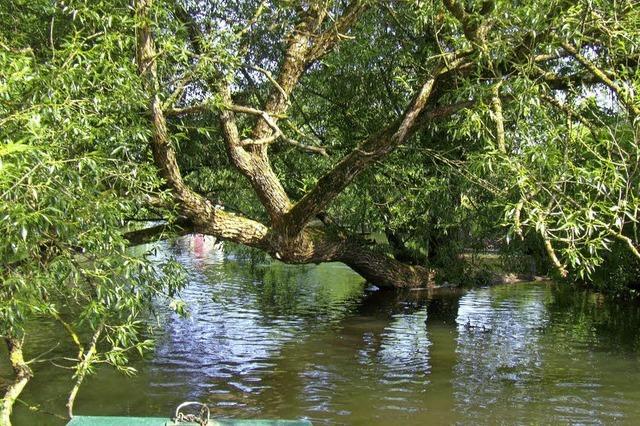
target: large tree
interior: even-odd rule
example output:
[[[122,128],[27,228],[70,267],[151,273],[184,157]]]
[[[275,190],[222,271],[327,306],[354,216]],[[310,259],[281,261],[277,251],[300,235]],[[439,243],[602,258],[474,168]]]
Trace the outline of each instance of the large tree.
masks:
[[[546,176],[513,181],[514,170],[527,169],[527,150],[547,150],[554,134],[569,120],[586,129],[594,127],[573,112],[575,96],[587,96],[606,88],[618,122],[631,127],[631,151],[637,144],[637,105],[633,90],[637,35],[633,2],[618,2],[613,11],[604,4],[549,1],[520,5],[490,0],[474,6],[452,0],[440,2],[337,2],[253,3],[204,7],[199,3],[160,5],[165,14],[158,13],[150,1],[137,1],[138,31],[138,68],[150,100],[153,157],[180,210],[195,231],[258,248],[287,263],[342,261],[377,285],[396,287],[428,285],[433,275],[422,265],[402,263],[331,220],[331,209],[357,178],[381,166],[400,147],[422,148],[424,153],[403,159],[408,168],[394,167],[395,177],[428,165],[443,150],[455,151],[459,161],[490,152],[482,161],[504,171],[499,182],[488,189],[503,202],[518,193],[514,217],[516,233],[521,234],[523,224],[537,228],[553,264],[565,275],[567,267],[553,248],[549,224],[559,206],[576,209],[559,195],[551,194],[548,208],[522,208],[544,202],[525,185],[546,185]],[[232,165],[245,178],[264,211],[250,217],[222,209],[225,193],[208,192],[208,198],[186,183],[181,173],[178,148],[201,143],[222,151],[221,138],[228,159],[203,165],[211,169]],[[208,126],[215,119],[221,130],[195,139],[188,126]],[[386,206],[390,201],[381,190],[368,191],[375,205]],[[624,241],[636,255],[636,242],[609,227],[610,236]],[[302,173],[305,188],[298,188],[288,180]],[[620,31],[605,33],[609,20],[614,20]],[[579,258],[570,243],[565,252],[570,260]],[[300,151],[299,156],[318,158],[293,160],[289,148]],[[539,219],[522,220],[526,211]],[[594,144],[580,135],[579,144]],[[625,220],[634,223],[636,211]],[[557,188],[566,193],[566,182]],[[492,172],[482,176],[492,181]]]

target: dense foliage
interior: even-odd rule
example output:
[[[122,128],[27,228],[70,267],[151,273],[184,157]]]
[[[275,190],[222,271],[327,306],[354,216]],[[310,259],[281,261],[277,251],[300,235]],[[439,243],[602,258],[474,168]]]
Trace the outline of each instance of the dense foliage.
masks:
[[[174,293],[179,285],[179,271],[172,262],[154,266],[143,256],[132,254],[123,235],[127,218],[135,217],[147,204],[145,198],[163,196],[155,170],[147,160],[145,144],[148,136],[134,67],[130,60],[133,22],[126,5],[112,2],[55,6],[50,2],[31,2],[16,6],[11,2],[0,5],[0,137],[0,223],[1,241],[0,334],[19,348],[30,341],[24,327],[35,317],[50,318],[68,332],[69,337],[78,347],[77,360],[54,360],[73,368],[79,381],[98,363],[108,363],[130,374],[132,370],[127,366],[129,355],[148,349],[152,343],[146,336],[145,315],[153,298]]]
[[[342,260],[371,280],[394,286],[424,279],[427,268],[436,270],[436,280],[460,283],[471,277],[485,282],[496,278],[473,264],[470,254],[488,249],[502,255],[500,268],[523,274],[548,273],[615,291],[638,291],[640,262],[638,229],[640,138],[640,12],[635,1],[456,1],[244,1],[238,2],[152,1],[14,0],[0,4],[0,265],[0,333],[13,349],[29,343],[23,327],[34,317],[49,317],[67,330],[80,349],[73,363],[79,383],[92,363],[103,361],[125,370],[129,352],[148,348],[142,320],[156,297],[174,298],[182,275],[175,264],[156,265],[128,248],[132,226],[147,219],[177,220],[194,230],[255,247],[289,263]]]

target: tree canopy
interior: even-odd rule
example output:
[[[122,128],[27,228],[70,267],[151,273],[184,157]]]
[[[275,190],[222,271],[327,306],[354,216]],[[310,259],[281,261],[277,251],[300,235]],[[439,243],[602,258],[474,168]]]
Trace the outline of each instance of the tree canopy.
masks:
[[[157,296],[173,300],[181,284],[179,269],[172,261],[160,266],[127,247],[154,236],[148,231],[136,232],[136,223],[155,220],[153,230],[203,233],[253,247],[287,263],[344,262],[374,284],[387,287],[428,286],[436,279],[452,280],[463,250],[490,246],[506,253],[531,256],[566,279],[620,283],[635,292],[640,261],[637,224],[639,216],[640,13],[635,0],[443,1],[290,0],[209,2],[187,0],[13,1],[0,4],[0,214],[1,244],[0,331],[12,353],[20,353],[27,321],[40,315],[56,320],[79,346],[75,372],[79,384],[96,356],[126,371],[127,353],[148,347],[140,318]],[[4,400],[3,421],[7,422],[11,404],[31,375],[21,356],[13,365],[17,378]],[[371,240],[369,236],[384,233],[384,244]]]

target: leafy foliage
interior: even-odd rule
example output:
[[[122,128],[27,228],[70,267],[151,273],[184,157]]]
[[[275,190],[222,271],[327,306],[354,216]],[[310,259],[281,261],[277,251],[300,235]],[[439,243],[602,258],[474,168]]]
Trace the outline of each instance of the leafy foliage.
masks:
[[[150,348],[150,342],[140,334],[147,329],[142,320],[154,297],[173,294],[180,287],[179,272],[170,261],[164,266],[165,272],[142,256],[132,253],[124,236],[128,219],[145,214],[148,197],[164,197],[161,183],[149,162],[146,143],[148,137],[141,94],[135,68],[131,61],[133,23],[126,2],[72,2],[53,8],[50,3],[19,5],[17,13],[10,4],[0,5],[0,26],[16,28],[12,33],[0,32],[0,225],[1,239],[0,336],[22,338],[26,326],[34,317],[49,318],[60,323],[82,350],[86,336],[101,328],[100,352],[91,361],[103,360],[126,372],[129,353]],[[42,22],[49,22],[49,32],[41,32]]]

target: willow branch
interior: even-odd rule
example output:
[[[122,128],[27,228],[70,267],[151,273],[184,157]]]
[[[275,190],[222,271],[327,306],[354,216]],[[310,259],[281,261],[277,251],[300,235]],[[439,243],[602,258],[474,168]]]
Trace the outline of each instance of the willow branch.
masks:
[[[496,143],[498,148],[501,153],[506,153],[505,133],[504,124],[504,118],[501,98],[500,97],[500,92],[501,82],[496,83],[492,88],[491,99],[491,104],[493,111],[493,119],[496,126]]]
[[[579,62],[586,68],[602,83],[611,89],[626,108],[632,117],[640,117],[640,108],[635,105],[634,98],[622,87],[608,77],[604,71],[599,68],[592,62],[585,57],[573,46],[567,42],[563,42],[562,45],[564,49],[568,52]]]
[[[456,0],[443,0],[443,2],[448,11],[459,21],[462,26],[465,36],[470,42],[475,43],[484,44],[486,35],[489,30],[490,25],[488,21],[480,19],[477,15],[468,13],[460,2]],[[480,15],[485,15],[492,11],[494,7],[494,2],[491,0],[483,2]]]
[[[138,230],[127,232],[122,235],[128,241],[129,245],[134,246],[144,244],[165,238],[185,235],[189,233],[193,232],[193,227],[192,222],[185,218],[182,218],[171,224],[162,224]]]
[[[640,252],[634,243],[631,238],[628,237],[616,232],[609,228],[609,232],[617,239],[625,243],[630,252],[637,258],[640,259]]]
[[[242,146],[251,146],[258,145],[271,144],[275,142],[279,139],[288,144],[301,150],[314,154],[318,154],[328,158],[328,155],[324,148],[307,145],[303,144],[296,140],[285,136],[281,132],[277,132],[272,135],[268,137],[261,139],[257,140],[249,139],[245,139],[240,142]]]
[[[271,84],[273,84],[287,102],[289,102],[289,95],[282,87],[269,71],[261,67],[257,66],[247,66],[245,67],[258,72],[264,75]]]
[[[186,186],[180,173],[175,153],[170,141],[164,114],[159,96],[159,85],[157,73],[156,54],[155,44],[152,36],[148,14],[153,0],[138,0],[136,4],[136,16],[140,23],[137,34],[137,53],[138,69],[143,81],[143,87],[150,97],[149,106],[152,128],[152,138],[151,147],[155,163],[158,167],[162,176],[172,189],[177,200],[183,204],[192,206],[201,204],[202,200]]]
[[[308,61],[311,62],[319,59],[332,50],[339,41],[348,37],[346,33],[357,21],[360,16],[370,7],[370,3],[365,0],[352,0],[347,6],[340,17],[336,20],[332,26],[317,36],[314,44],[308,55]]]
[[[558,258],[550,240],[545,233],[542,236],[544,243],[545,249],[550,259],[562,277],[566,277],[568,274],[566,267],[562,264]]]
[[[79,358],[82,354],[83,350],[79,337],[73,328],[67,322],[63,320],[57,312],[54,312],[53,315],[54,319],[61,323],[63,327],[67,332],[74,343],[78,348],[79,354]]]
[[[287,137],[277,124],[273,117],[266,112],[253,108],[234,104],[225,106],[225,108],[231,111],[239,113],[243,113],[257,116],[266,122],[273,131],[272,135],[259,139],[254,139],[248,138],[240,141],[240,146],[250,146],[270,144],[276,142],[279,138],[288,144],[308,152],[322,155],[326,157],[329,156],[324,148],[311,146],[303,144],[291,138]]]
[[[73,406],[80,387],[90,367],[94,357],[96,355],[97,343],[104,327],[104,323],[101,323],[95,330],[88,348],[84,355],[78,359],[79,363],[76,370],[76,380],[70,393],[66,404],[68,417],[73,419]]]
[[[549,95],[543,94],[540,98],[557,109],[563,112],[567,117],[576,119],[590,131],[595,140],[599,140],[594,124],[592,123],[580,113],[571,109],[566,103],[564,104],[561,103],[556,99]],[[602,158],[601,155],[594,151],[590,145],[586,144],[588,149],[594,154],[600,158]]]
[[[257,8],[253,16],[247,24],[241,30],[236,33],[236,37],[240,38],[250,31],[251,27],[256,23],[257,23],[264,12],[266,6],[268,2],[265,0],[260,3],[260,4]]]

